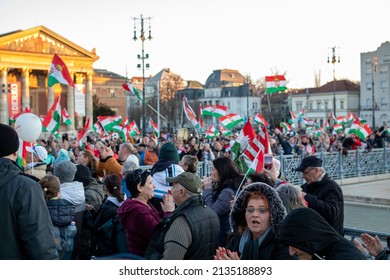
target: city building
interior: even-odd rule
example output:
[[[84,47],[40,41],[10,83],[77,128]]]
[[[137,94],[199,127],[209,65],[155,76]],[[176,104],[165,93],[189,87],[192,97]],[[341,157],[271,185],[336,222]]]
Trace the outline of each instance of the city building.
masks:
[[[387,124],[390,120],[390,91],[389,87],[390,81],[390,42],[386,41],[376,50],[371,52],[361,53],[361,76],[360,117],[367,120],[371,127],[380,127],[385,123]]]
[[[8,123],[10,117],[19,113],[26,109],[31,109],[35,115],[46,115],[57,96],[61,94],[61,107],[66,108],[73,124],[68,130],[74,130],[75,116],[92,117],[93,110],[92,105],[93,83],[93,63],[99,59],[95,49],[88,51],[44,26],[38,26],[25,30],[18,30],[0,35],[0,82],[1,86],[0,101],[0,123]],[[50,88],[47,81],[50,67],[54,54],[58,55],[65,63],[76,85],[73,87],[57,84]],[[76,100],[75,95],[83,97]]]
[[[359,84],[353,82],[348,80],[335,80],[316,88],[308,88],[291,92],[289,97],[292,111],[297,117],[304,107],[305,117],[312,121],[317,121],[322,127],[327,119],[330,120],[330,112],[336,113],[336,117],[345,116],[350,112],[358,116],[359,108],[359,98],[360,88]],[[336,110],[332,105],[336,103]]]

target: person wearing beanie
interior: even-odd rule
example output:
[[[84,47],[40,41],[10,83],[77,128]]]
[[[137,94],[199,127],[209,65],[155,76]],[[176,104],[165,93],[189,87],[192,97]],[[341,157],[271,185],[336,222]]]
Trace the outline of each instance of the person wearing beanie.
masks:
[[[154,192],[154,198],[151,199],[152,204],[157,208],[157,210],[161,211],[161,207],[160,202],[162,202],[163,195],[168,193],[168,191],[172,188],[166,180],[167,177],[175,177],[179,175],[185,171],[179,164],[179,154],[177,149],[175,145],[171,142],[167,142],[161,146],[158,156],[158,161],[152,166],[151,172],[153,183],[155,187]]]
[[[75,164],[68,160],[64,160],[55,164],[54,169],[54,175],[58,177],[61,183],[60,190],[60,194],[61,198],[66,200],[71,203],[75,206],[75,220],[77,229],[77,233],[74,239],[74,249],[72,255],[72,259],[79,259],[80,245],[80,239],[82,230],[83,216],[83,212],[86,210],[85,195],[84,187],[82,182],[74,181],[75,175],[77,171],[77,168]]]
[[[41,187],[38,182],[25,175],[16,162],[19,145],[19,138],[17,132],[11,127],[0,123],[0,196],[2,200],[0,204],[0,234],[1,238],[0,247],[0,259],[5,260],[21,260],[34,259],[38,260],[55,259],[59,258],[54,240],[53,227],[50,216]]]

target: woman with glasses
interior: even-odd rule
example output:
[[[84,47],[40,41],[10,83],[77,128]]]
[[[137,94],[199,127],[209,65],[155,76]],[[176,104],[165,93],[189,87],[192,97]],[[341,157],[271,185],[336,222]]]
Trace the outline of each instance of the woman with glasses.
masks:
[[[288,247],[280,243],[277,238],[281,226],[286,214],[286,210],[282,202],[275,189],[265,183],[257,182],[248,185],[239,193],[230,214],[230,222],[233,232],[233,236],[226,248],[218,248],[216,252],[215,259],[222,260],[236,259],[251,260],[269,260],[296,259],[296,257],[289,255]]]
[[[120,222],[124,227],[126,231],[127,241],[129,253],[131,253],[143,257],[147,246],[152,236],[152,232],[162,218],[166,217],[174,210],[175,206],[172,196],[170,193],[163,196],[163,200],[161,204],[162,211],[159,213],[149,200],[154,197],[154,189],[153,180],[149,171],[141,169],[137,169],[126,175],[126,186],[132,197],[128,198],[118,210],[118,217]]]

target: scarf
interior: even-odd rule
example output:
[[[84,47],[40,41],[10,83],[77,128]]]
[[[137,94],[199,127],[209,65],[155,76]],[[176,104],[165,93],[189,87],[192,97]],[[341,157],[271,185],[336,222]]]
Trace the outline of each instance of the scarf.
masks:
[[[271,226],[267,228],[267,230],[257,239],[252,239],[252,234],[247,227],[240,238],[239,248],[239,252],[242,257],[245,257],[242,259],[258,259],[258,249],[266,237],[272,230],[272,226]]]

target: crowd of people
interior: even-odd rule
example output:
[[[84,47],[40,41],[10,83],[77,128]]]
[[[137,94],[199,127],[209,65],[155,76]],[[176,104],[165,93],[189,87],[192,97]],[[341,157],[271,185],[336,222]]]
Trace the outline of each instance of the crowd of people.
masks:
[[[16,164],[19,147],[19,137],[12,127],[0,124],[0,209],[5,214],[0,217],[0,259],[68,259],[79,260],[110,257],[114,259],[118,252],[114,242],[124,242],[128,258],[141,259],[189,259],[240,260],[263,259],[268,260],[291,259],[389,259],[389,249],[383,247],[376,237],[366,234],[361,236],[361,242],[351,242],[344,238],[344,202],[341,187],[327,175],[321,160],[313,155],[317,150],[338,151],[361,148],[368,149],[384,147],[387,135],[384,129],[376,131],[363,143],[353,135],[322,134],[317,140],[305,134],[299,135],[293,132],[283,135],[277,130],[269,136],[273,155],[284,154],[306,155],[295,172],[301,172],[305,182],[302,186],[295,186],[284,180],[280,173],[280,164],[273,158],[272,168],[256,173],[245,174],[232,159],[230,148],[237,135],[211,139],[191,136],[187,139],[181,139],[163,134],[158,138],[154,133],[124,143],[116,133],[101,139],[92,133],[82,143],[65,134],[62,139],[40,138],[35,145],[27,148],[28,153],[23,166]],[[116,240],[113,230],[110,238],[101,229],[112,219],[118,220],[126,235],[125,240]],[[200,178],[197,172],[200,161],[209,161],[213,164],[210,177]],[[70,235],[72,224],[76,224],[77,234]]]

